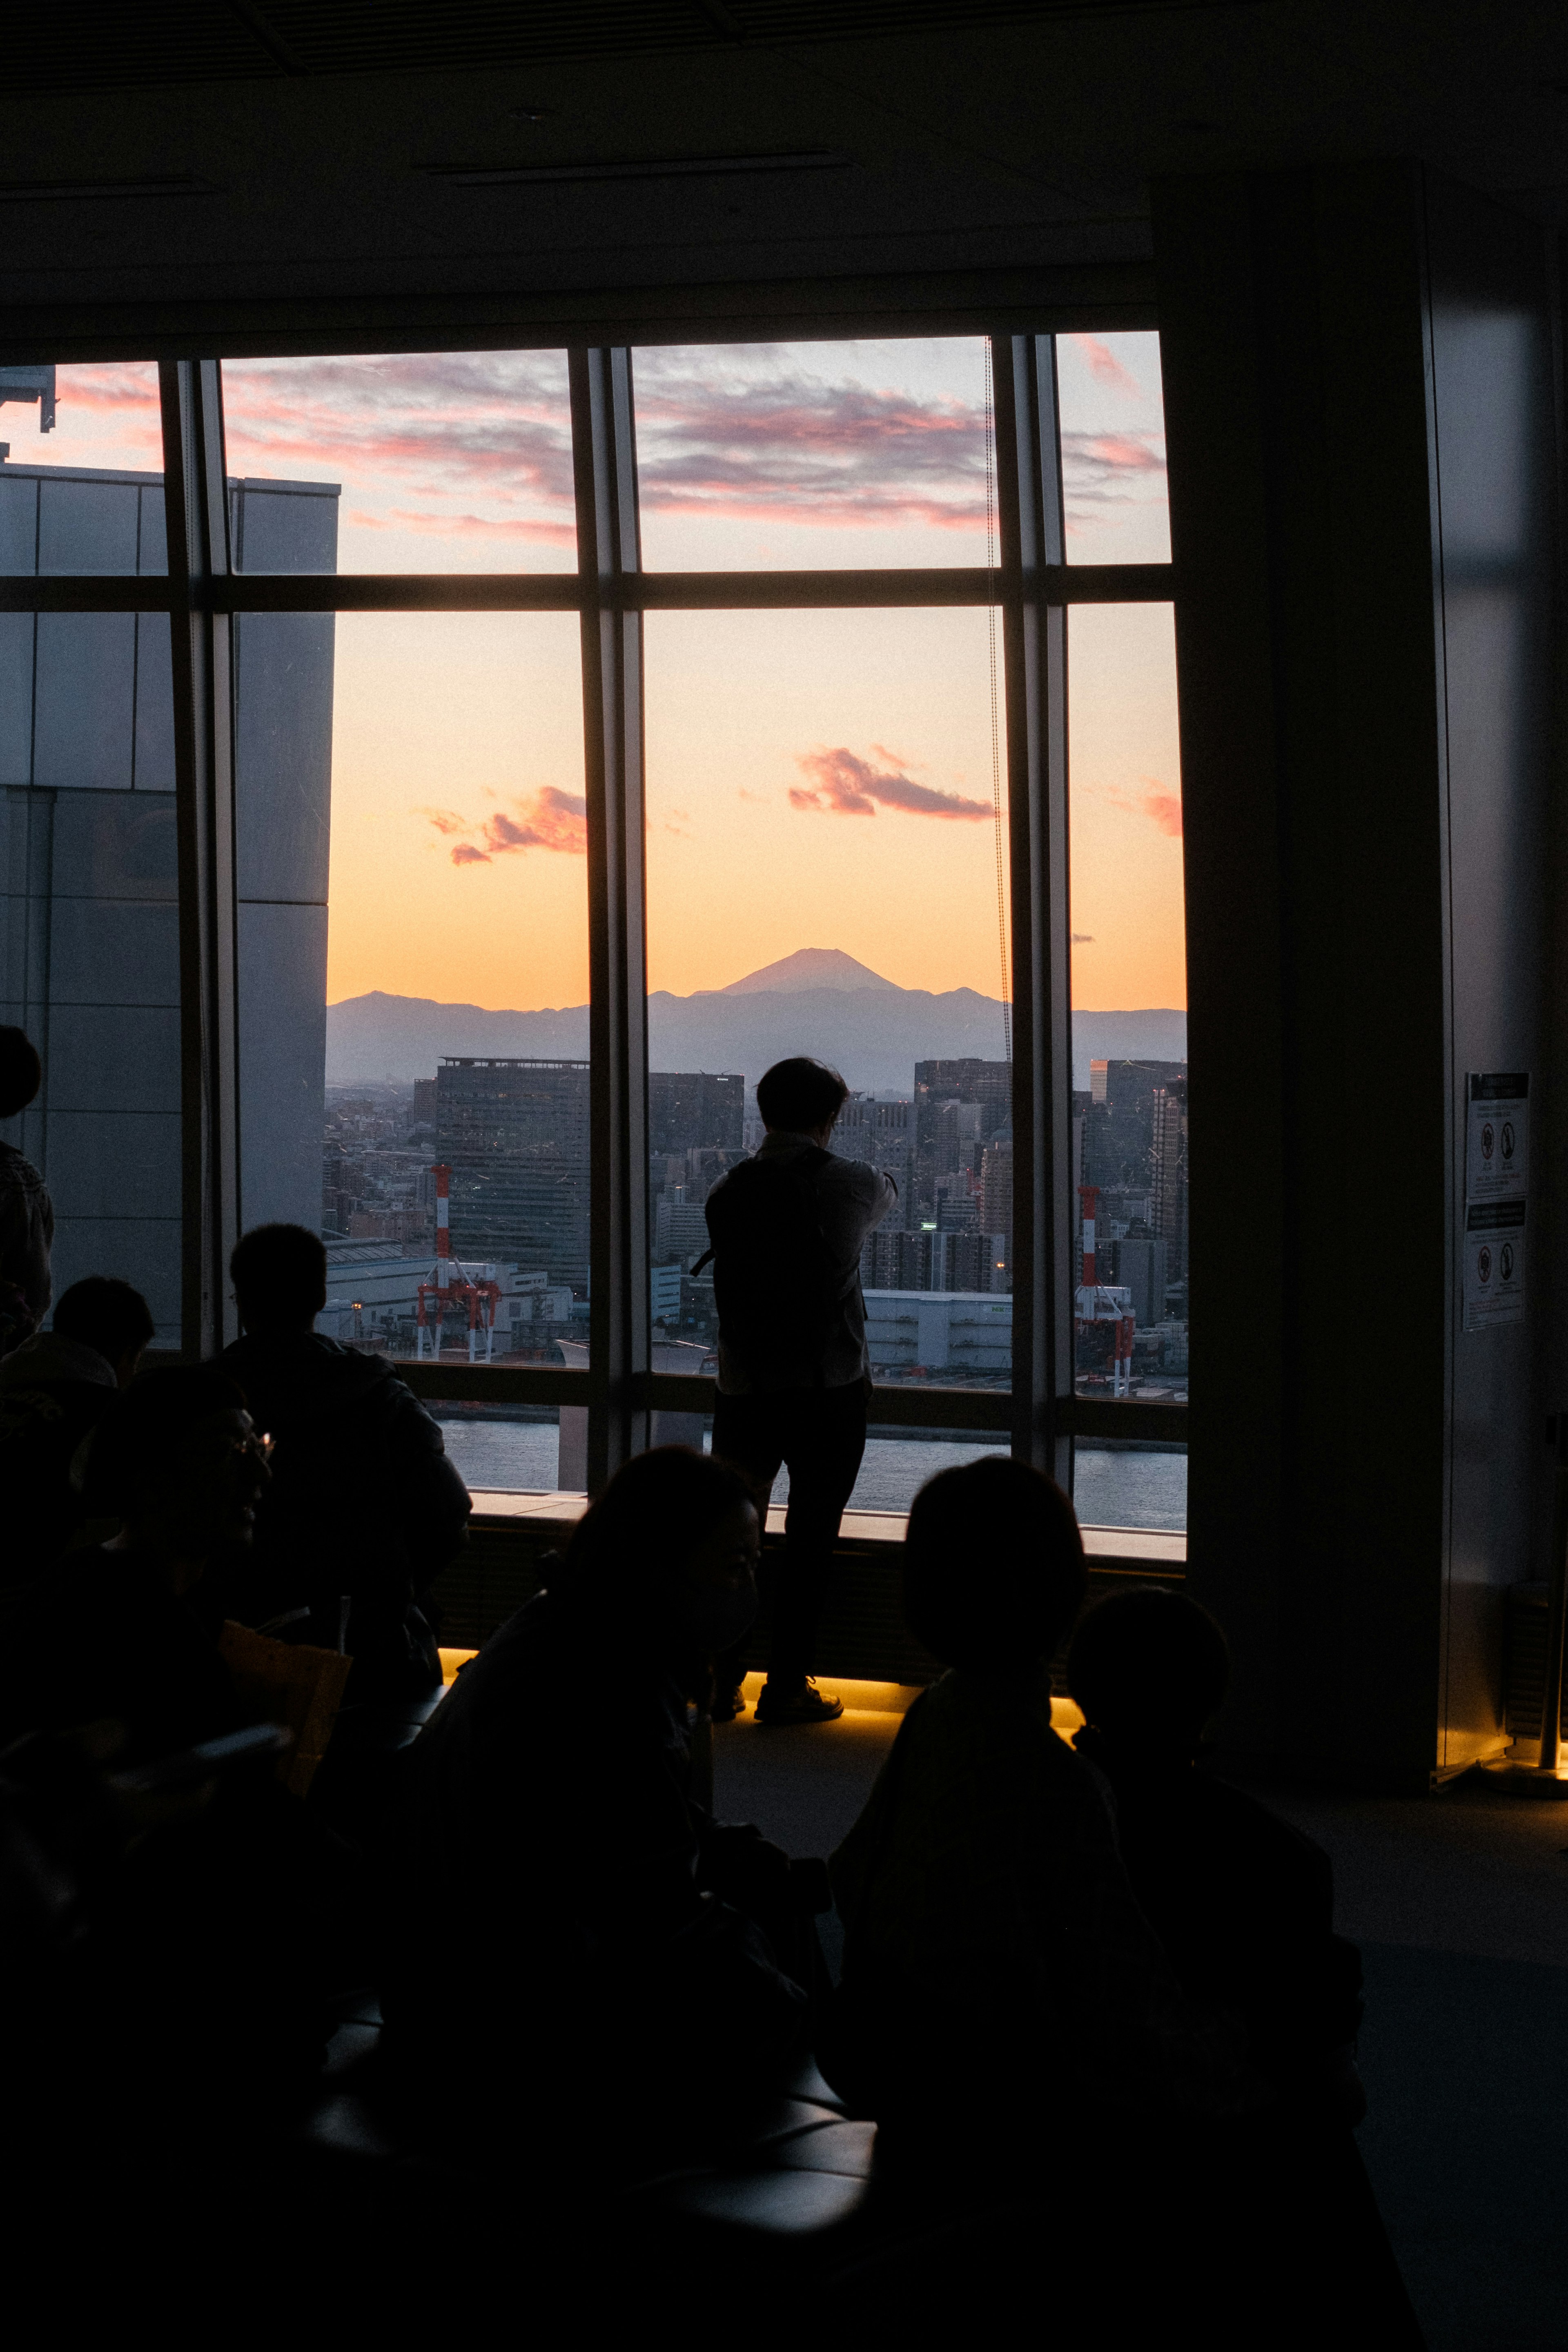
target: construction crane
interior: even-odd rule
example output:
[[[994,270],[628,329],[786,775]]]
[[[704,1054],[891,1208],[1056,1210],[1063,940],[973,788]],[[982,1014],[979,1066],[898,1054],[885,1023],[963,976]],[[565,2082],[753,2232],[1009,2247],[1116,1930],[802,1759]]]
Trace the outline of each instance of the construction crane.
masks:
[[[424,1360],[428,1335],[431,1359],[440,1358],[445,1320],[449,1311],[467,1309],[468,1355],[470,1363],[478,1360],[479,1334],[484,1334],[484,1361],[492,1361],[494,1328],[501,1290],[500,1282],[451,1259],[449,1212],[450,1165],[437,1163],[430,1171],[436,1179],[436,1264],[430,1278],[418,1284],[416,1339],[417,1359]]]
[[[1099,1187],[1086,1183],[1079,1188],[1082,1214],[1083,1251],[1082,1280],[1075,1294],[1075,1344],[1088,1328],[1101,1345],[1090,1350],[1108,1358],[1113,1396],[1131,1395],[1135,1318],[1129,1292],[1123,1287],[1100,1285],[1097,1276],[1096,1234]],[[1099,1369],[1089,1377],[1102,1380],[1105,1372]]]

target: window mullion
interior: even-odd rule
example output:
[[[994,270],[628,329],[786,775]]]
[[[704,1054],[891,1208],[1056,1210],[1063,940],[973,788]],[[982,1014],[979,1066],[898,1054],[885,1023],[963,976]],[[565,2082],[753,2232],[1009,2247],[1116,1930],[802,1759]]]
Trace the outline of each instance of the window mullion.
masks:
[[[1071,1441],[1060,1425],[1056,1404],[1071,1388],[1070,1042],[1068,1004],[1065,722],[1065,617],[1063,610],[1022,588],[1005,594],[1004,634],[1011,848],[1013,1016],[1015,1453],[1068,1482]],[[994,347],[1002,568],[1016,579],[1037,578],[1063,561],[1053,345],[1049,337],[998,338]]]
[[[584,591],[582,631],[590,915],[591,1246],[589,1486],[596,1494],[624,1460],[647,1445],[648,1290],[642,618],[616,592],[640,567],[630,352],[626,349],[576,348],[569,353],[580,574]]]
[[[238,1332],[226,1279],[227,1258],[238,1234],[238,1102],[231,622],[215,612],[211,583],[228,571],[227,526],[218,368],[214,361],[179,361],[160,365],[171,619],[178,841],[183,1153],[183,1348],[187,1356],[211,1356]]]

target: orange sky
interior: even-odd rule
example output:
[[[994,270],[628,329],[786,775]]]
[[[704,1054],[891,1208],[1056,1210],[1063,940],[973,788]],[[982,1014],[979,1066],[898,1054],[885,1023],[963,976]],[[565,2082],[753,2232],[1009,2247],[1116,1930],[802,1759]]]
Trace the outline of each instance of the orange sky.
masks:
[[[723,984],[801,946],[837,946],[907,988],[999,990],[989,660],[985,614],[963,611],[651,614],[647,625],[649,984],[683,992]],[[581,1003],[588,993],[577,625],[569,615],[346,614],[337,620],[329,999],[376,989],[496,1006]],[[977,562],[984,558],[984,352],[973,338],[925,343],[792,346],[637,355],[646,552],[651,564]],[[563,360],[551,353],[251,363],[226,370],[230,470],[342,481],[342,568],[565,567],[573,561]],[[1174,672],[1170,608],[1077,607],[1069,624],[1074,996],[1080,1008],[1184,1004]],[[1163,555],[1165,547],[1156,339],[1132,335],[1059,341],[1071,555],[1099,562]],[[58,428],[45,440],[26,407],[0,410],[16,461],[158,467],[154,371],[62,368]]]

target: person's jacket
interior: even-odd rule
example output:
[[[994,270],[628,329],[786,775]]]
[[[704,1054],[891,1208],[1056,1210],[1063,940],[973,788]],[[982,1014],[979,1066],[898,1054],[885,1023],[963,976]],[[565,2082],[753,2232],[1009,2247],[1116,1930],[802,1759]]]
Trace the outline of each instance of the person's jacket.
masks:
[[[114,1369],[96,1349],[52,1332],[36,1335],[0,1361],[0,1589],[21,1586],[60,1557],[83,1521],[80,1497],[71,1485],[70,1471],[79,1446],[118,1394]]]
[[[137,1549],[103,1546],[75,1552],[35,1582],[7,1611],[0,1653],[0,1747],[28,1731],[66,1731],[90,1725],[117,1725],[122,1736],[113,1759],[117,1768],[156,1759],[237,1730],[247,1721],[218,1646],[222,1619],[216,1598],[201,1584],[184,1597],[171,1592],[160,1560]]]
[[[0,1142],[0,1358],[31,1335],[40,1324],[52,1298],[51,1255],[55,1213],[40,1172],[12,1145]]]
[[[687,1706],[677,1675],[616,1612],[598,1615],[568,1594],[549,1591],[515,1613],[466,1667],[411,1750],[407,1822],[399,1876],[408,1892],[385,2001],[388,2021],[406,2035],[441,2034],[458,2010],[488,2018],[493,2048],[510,2018],[522,2036],[542,2036],[531,2065],[626,2072],[626,2081],[667,2066],[694,2080],[732,2065],[736,2081],[798,2031],[805,2000],[751,1923],[711,1889],[736,1878],[735,1843],[772,1854],[752,1831],[715,1823],[692,1792]],[[614,1695],[585,1732],[582,1698],[587,1675]]]
[[[355,1695],[367,1695],[370,1681],[427,1669],[432,1657],[428,1628],[417,1606],[436,1576],[462,1547],[471,1507],[463,1480],[447,1455],[440,1428],[383,1356],[349,1350],[320,1334],[248,1334],[225,1350],[218,1361],[244,1391],[252,1421],[273,1443],[270,1485],[258,1508],[251,1564],[258,1596],[239,1614],[257,1623],[301,1605],[311,1610],[310,1639],[337,1647],[341,1600],[351,1601],[345,1644],[356,1660]]]

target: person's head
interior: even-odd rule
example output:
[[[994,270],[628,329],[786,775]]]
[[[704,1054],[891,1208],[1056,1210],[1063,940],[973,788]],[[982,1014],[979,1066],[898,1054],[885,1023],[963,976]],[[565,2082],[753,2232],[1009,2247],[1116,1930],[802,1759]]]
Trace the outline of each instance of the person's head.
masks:
[[[142,1351],[154,1336],[154,1323],[146,1301],[132,1286],[118,1278],[90,1276],[68,1286],[55,1305],[52,1328],[60,1337],[96,1350],[114,1370],[117,1386],[124,1391],[134,1378]]]
[[[247,1330],[264,1335],[310,1331],[326,1302],[327,1256],[321,1237],[300,1225],[278,1223],[257,1226],[242,1236],[231,1254],[229,1269],[241,1319]]]
[[[42,1066],[39,1055],[23,1029],[5,1024],[0,1026],[0,1121],[16,1117],[34,1100],[42,1084]]]
[[[1081,1605],[1087,1580],[1082,1542],[1070,1501],[1048,1477],[1030,1465],[997,1454],[939,1474],[920,1489],[910,1511],[903,1555],[903,1600],[906,1622],[918,1640],[945,1666],[986,1673],[1025,1671],[1050,1656]]]
[[[1182,1593],[1151,1585],[1109,1595],[1086,1613],[1075,1634],[1068,1660],[1068,1687],[1090,1726],[1123,1749],[1152,1755],[1193,1755],[1227,1692],[1230,1667],[1227,1644],[1217,1622],[1205,1610]]]
[[[194,1585],[211,1555],[226,1543],[249,1541],[257,1503],[270,1475],[238,1385],[212,1365],[163,1367],[140,1374],[113,1403],[89,1440],[82,1486],[89,1517],[121,1519],[129,1541],[163,1556],[176,1591]]]
[[[799,1055],[773,1065],[757,1084],[758,1111],[767,1129],[810,1135],[826,1140],[849,1093],[840,1073],[816,1059]]]
[[[575,1528],[564,1556],[560,1585],[615,1618],[627,1633],[690,1657],[711,1658],[743,1637],[758,1608],[755,1573],[760,1544],[759,1517],[744,1481],[726,1465],[685,1446],[664,1446],[636,1455],[623,1466]]]

